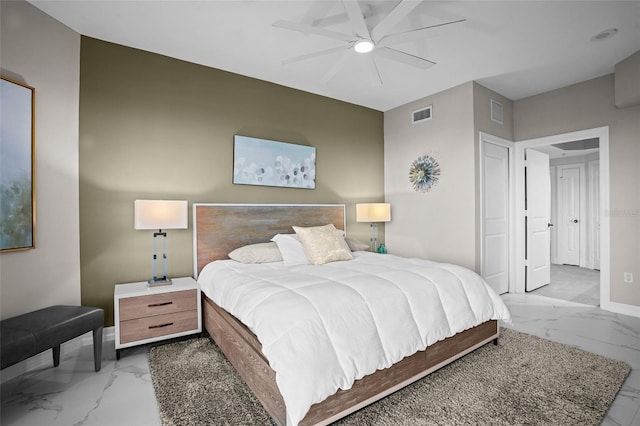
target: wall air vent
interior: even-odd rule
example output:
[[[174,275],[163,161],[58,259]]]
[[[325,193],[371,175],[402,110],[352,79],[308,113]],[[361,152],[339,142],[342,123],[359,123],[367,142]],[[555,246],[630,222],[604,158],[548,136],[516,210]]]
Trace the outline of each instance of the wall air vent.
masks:
[[[412,112],[412,123],[414,124],[425,121],[430,120],[432,117],[432,105],[428,106]]]
[[[492,99],[491,100],[491,120],[497,123],[502,124],[503,124],[503,105],[499,102]]]

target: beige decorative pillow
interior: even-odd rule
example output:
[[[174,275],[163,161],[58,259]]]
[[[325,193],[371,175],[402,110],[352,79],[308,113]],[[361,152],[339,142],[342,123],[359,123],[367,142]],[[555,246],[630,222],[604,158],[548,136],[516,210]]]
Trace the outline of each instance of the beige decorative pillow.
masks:
[[[269,242],[267,243],[260,243],[243,246],[236,249],[229,253],[228,256],[232,259],[239,262],[249,264],[263,263],[278,262],[283,260],[282,256],[275,242]]]
[[[333,224],[314,227],[302,227],[292,226],[302,243],[310,263],[317,265],[324,264],[335,261],[350,260],[353,258],[349,248],[343,237],[337,232]]]
[[[345,237],[345,240],[352,252],[353,251],[365,251],[369,249],[369,244],[366,244],[358,240],[349,237]]]

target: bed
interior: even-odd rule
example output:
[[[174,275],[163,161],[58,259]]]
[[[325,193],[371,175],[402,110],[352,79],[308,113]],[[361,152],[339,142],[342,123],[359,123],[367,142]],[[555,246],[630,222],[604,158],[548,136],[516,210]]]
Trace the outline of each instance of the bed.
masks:
[[[223,300],[210,289],[209,268],[220,276],[233,271],[255,267],[239,265],[228,259],[228,254],[235,249],[254,243],[267,243],[274,235],[293,233],[291,226],[310,227],[331,224],[338,230],[345,231],[345,206],[340,204],[310,205],[203,204],[193,204],[194,230],[194,276],[206,279],[200,284],[203,289],[203,323],[207,331],[273,419],[276,424],[322,425],[331,423],[402,388],[487,343],[496,342],[499,335],[497,316],[470,327],[464,327],[453,335],[429,343],[425,349],[403,356],[392,364],[358,377],[341,389],[313,404],[301,416],[292,402],[290,388],[283,387],[283,374],[279,364],[275,361],[278,378],[264,352],[268,353],[275,362],[271,343],[264,347],[250,328],[229,312],[233,310],[233,306],[223,309],[216,301]],[[375,268],[375,263],[392,262],[392,256],[360,253],[354,255],[354,262],[333,262],[329,268],[333,274],[343,274],[336,269],[345,268],[352,276],[364,268]],[[277,277],[295,280],[282,265],[275,263],[258,267]],[[312,266],[300,266],[300,280],[307,279],[321,268]],[[240,310],[235,313],[255,329],[255,324],[248,320]],[[505,306],[498,318],[508,320],[508,312]],[[287,395],[291,406],[288,413],[283,394]],[[474,274],[455,269],[456,274]],[[408,263],[402,267],[413,268],[412,264]],[[451,264],[448,268],[460,268]],[[371,256],[388,256],[375,258]]]

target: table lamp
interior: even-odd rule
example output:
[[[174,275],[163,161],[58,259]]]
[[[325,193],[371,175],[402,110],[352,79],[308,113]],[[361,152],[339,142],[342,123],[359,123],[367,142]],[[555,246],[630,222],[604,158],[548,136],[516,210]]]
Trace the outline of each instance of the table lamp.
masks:
[[[389,222],[391,218],[390,211],[390,203],[365,203],[356,205],[356,218],[357,222],[370,222],[371,234],[370,241],[371,245],[371,249],[374,253],[377,249],[377,223],[382,222]]]
[[[171,284],[171,279],[167,277],[166,233],[163,229],[188,229],[188,202],[180,200],[135,200],[134,204],[135,226],[135,230],[159,230],[153,234],[153,278],[147,281],[149,286],[167,285]],[[162,276],[158,277],[157,270],[157,237],[163,237],[163,250],[162,254],[163,264],[163,271]]]

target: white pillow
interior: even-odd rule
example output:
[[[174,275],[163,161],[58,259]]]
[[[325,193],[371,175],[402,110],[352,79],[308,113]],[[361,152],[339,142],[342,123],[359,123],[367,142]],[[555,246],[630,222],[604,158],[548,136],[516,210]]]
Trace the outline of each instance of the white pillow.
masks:
[[[234,250],[228,254],[229,258],[242,263],[251,264],[277,262],[283,261],[283,258],[277,245],[273,241],[268,243],[262,243],[252,244],[240,247]]]
[[[293,226],[293,228],[302,243],[307,256],[312,264],[317,265],[325,264],[330,262],[348,260],[353,259],[349,247],[342,236],[337,231],[333,224],[327,225],[308,228]]]
[[[303,246],[296,234],[277,234],[270,240],[276,243],[283,259],[283,263],[291,265],[306,264],[310,263]]]

